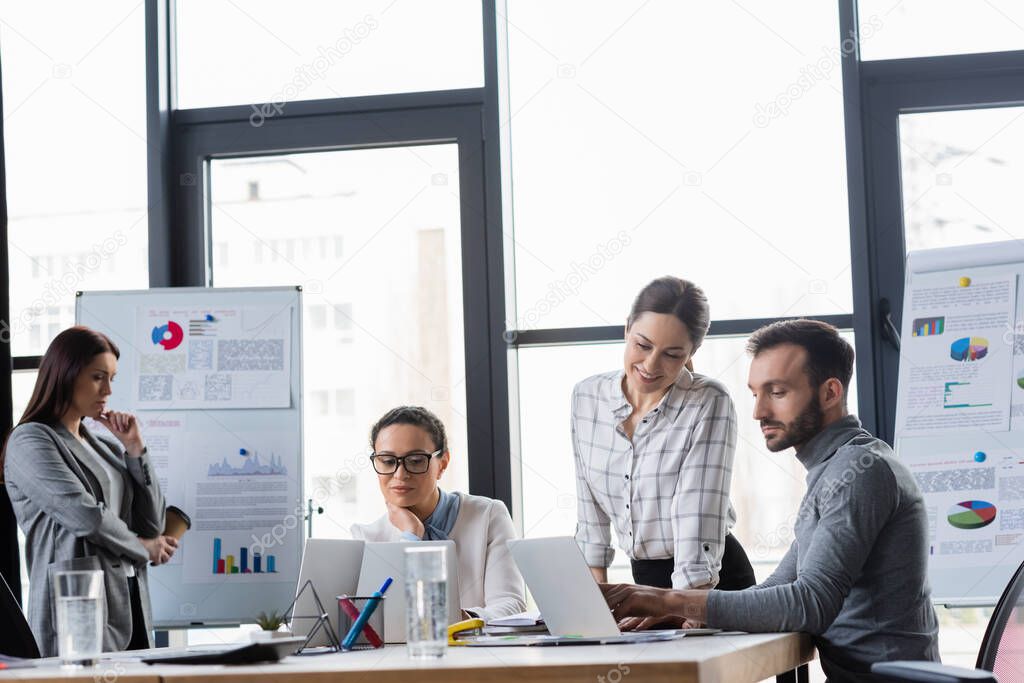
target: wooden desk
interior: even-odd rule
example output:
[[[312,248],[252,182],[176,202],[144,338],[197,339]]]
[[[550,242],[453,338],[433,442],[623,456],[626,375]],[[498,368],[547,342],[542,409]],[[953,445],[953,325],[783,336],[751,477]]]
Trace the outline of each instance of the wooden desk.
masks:
[[[107,681],[111,683],[279,683],[341,683],[359,681],[377,683],[462,683],[520,681],[526,678],[533,681],[596,683],[630,683],[634,681],[665,683],[753,683],[792,671],[814,658],[810,637],[800,634],[765,634],[751,635],[691,637],[675,641],[628,645],[491,648],[451,648],[441,660],[418,661],[407,658],[405,646],[390,646],[377,650],[289,658],[277,664],[239,667],[163,665],[152,667],[136,663],[121,663],[117,677],[105,677],[105,672],[112,672],[111,664],[102,663],[98,669],[82,670],[69,677],[54,670],[0,673],[0,680],[66,681],[70,680]]]
[[[160,675],[147,665],[139,663],[102,662],[94,667],[63,670],[59,665],[0,671],[0,681],[29,681],[33,683],[67,683],[71,682],[108,683],[162,683]]]

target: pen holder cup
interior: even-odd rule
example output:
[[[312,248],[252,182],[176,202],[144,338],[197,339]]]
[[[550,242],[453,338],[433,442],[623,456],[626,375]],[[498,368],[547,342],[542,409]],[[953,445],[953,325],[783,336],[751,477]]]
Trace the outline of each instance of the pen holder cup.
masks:
[[[380,602],[362,630],[354,642],[352,649],[373,649],[383,647],[384,643],[384,611],[386,596],[379,598]],[[371,598],[371,596],[354,596],[342,595],[337,597],[338,606],[339,642],[343,641],[354,623]]]

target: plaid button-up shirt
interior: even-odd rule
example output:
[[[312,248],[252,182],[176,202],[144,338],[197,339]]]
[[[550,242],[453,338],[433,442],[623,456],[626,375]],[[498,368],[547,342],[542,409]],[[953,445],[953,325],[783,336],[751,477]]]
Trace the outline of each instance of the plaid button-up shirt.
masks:
[[[572,398],[572,437],[575,459],[578,519],[576,538],[590,567],[608,567],[614,557],[609,526],[614,526],[620,548],[632,559],[675,559],[671,585],[678,589],[718,583],[726,533],[736,521],[729,495],[737,432],[735,406],[721,382],[685,371],[658,404],[638,421],[631,441],[620,426],[633,411],[622,390],[623,370],[592,376],[576,385]]]

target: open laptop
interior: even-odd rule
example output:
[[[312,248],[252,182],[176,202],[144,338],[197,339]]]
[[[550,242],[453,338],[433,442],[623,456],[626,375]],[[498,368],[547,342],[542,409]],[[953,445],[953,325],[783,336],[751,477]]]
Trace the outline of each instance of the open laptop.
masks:
[[[332,631],[337,635],[339,627],[336,595],[355,595],[359,584],[360,572],[363,560],[365,542],[360,540],[319,539],[312,538],[307,540],[303,553],[296,591],[297,595],[308,579],[312,583],[328,617]],[[294,608],[291,629],[295,636],[307,636],[316,623],[315,619],[302,617],[319,616],[312,592],[307,589],[300,597]],[[327,634],[321,628],[309,642],[309,646],[325,646],[329,644]]]
[[[395,542],[366,542],[362,555],[362,567],[359,577],[357,591],[358,596],[368,596],[378,589],[387,577],[392,577],[393,584],[386,594],[383,606],[384,612],[384,643],[406,643],[405,548],[444,545],[446,552],[448,624],[461,620],[457,562],[454,541]]]
[[[630,632],[621,632],[575,540],[569,537],[508,540],[508,547],[531,592],[550,633],[572,643],[606,643],[643,642],[672,639],[686,635],[704,635],[717,632],[717,629],[660,629]],[[555,644],[548,638],[544,643]]]

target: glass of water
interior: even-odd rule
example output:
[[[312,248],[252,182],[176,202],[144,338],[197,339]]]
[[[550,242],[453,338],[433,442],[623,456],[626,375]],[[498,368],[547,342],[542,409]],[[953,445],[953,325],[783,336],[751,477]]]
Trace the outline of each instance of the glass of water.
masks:
[[[405,580],[407,620],[407,651],[411,658],[438,658],[444,656],[447,648],[447,571],[444,545],[443,546],[411,547],[405,550]]]
[[[98,570],[57,572],[54,576],[54,590],[56,601],[57,630],[59,656],[65,665],[93,665],[101,655],[104,623],[105,597],[102,571]]]

